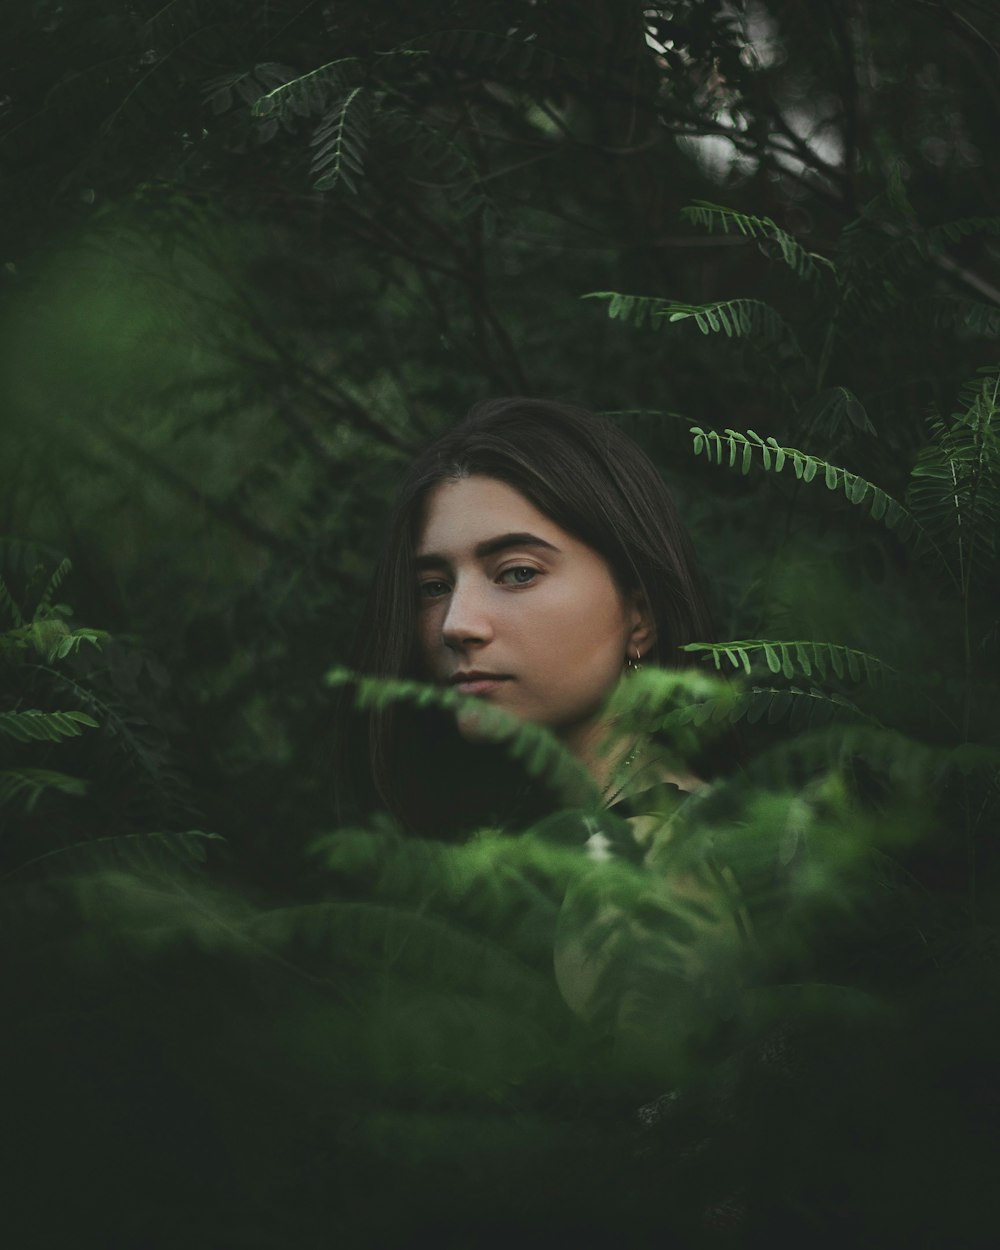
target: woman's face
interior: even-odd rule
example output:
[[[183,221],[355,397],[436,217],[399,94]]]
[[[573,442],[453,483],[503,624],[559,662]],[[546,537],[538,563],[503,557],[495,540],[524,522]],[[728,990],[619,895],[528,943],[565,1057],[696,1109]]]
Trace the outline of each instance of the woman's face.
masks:
[[[624,600],[603,557],[545,516],[512,486],[487,476],[474,476],[440,484],[429,496],[416,549],[420,604],[419,624],[421,652],[429,678],[450,685],[462,674],[484,674],[482,681],[457,682],[456,688],[500,706],[521,719],[551,728],[571,749],[582,755],[599,727],[601,707],[621,675],[625,657],[647,650],[653,636],[638,605]],[[469,739],[477,737],[475,711],[459,715],[459,730]]]

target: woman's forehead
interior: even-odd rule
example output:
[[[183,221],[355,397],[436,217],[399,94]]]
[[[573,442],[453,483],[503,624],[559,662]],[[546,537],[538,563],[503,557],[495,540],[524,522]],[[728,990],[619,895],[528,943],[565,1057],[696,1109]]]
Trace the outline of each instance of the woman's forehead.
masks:
[[[497,479],[479,475],[472,476],[442,482],[429,492],[424,506],[422,523],[416,538],[416,555],[439,554],[446,556],[460,555],[501,534],[523,532],[542,538],[557,548],[577,542],[511,485]]]

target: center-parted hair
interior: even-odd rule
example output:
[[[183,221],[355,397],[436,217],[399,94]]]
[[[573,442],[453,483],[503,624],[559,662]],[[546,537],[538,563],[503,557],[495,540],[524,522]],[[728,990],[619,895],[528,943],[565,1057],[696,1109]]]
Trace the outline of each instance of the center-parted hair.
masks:
[[[638,591],[648,608],[657,634],[643,661],[667,667],[689,662],[679,648],[688,642],[711,640],[712,628],[690,541],[661,475],[639,446],[615,425],[569,403],[515,396],[476,403],[462,422],[430,444],[415,460],[401,480],[386,539],[360,625],[352,666],[359,672],[385,678],[415,678],[423,675],[418,640],[418,592],[414,556],[430,493],[441,483],[475,475],[497,479],[519,491],[537,509],[605,559],[622,593]],[[428,746],[426,730],[413,739],[413,717],[392,706],[369,714],[366,727],[368,763],[377,798],[404,820],[413,798],[413,773],[419,770],[428,786],[436,762],[445,766],[448,751],[462,751],[460,737],[438,725],[437,756],[415,768],[415,756]],[[485,751],[482,745],[471,748],[481,760]]]

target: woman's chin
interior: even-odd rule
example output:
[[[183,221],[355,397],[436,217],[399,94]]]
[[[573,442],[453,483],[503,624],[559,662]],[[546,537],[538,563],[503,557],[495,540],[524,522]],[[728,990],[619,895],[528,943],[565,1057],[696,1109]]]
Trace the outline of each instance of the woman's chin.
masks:
[[[491,715],[489,709],[472,706],[456,711],[456,724],[461,737],[467,742],[485,742],[496,741],[501,735],[498,731],[496,714]]]
[[[456,724],[461,737],[468,742],[501,742],[511,737],[523,719],[505,708],[501,708],[484,700],[475,699],[455,711]]]

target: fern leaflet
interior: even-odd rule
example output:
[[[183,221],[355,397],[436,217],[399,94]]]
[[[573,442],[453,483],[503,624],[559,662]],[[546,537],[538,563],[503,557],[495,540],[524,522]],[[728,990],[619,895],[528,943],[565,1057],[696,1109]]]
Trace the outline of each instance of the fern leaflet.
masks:
[[[49,607],[54,593],[61,585],[73,567],[68,558],[64,558],[53,572],[39,601],[36,613],[45,612]]]
[[[964,238],[977,234],[1000,235],[1000,214],[989,217],[973,216],[952,220],[927,229],[914,237],[913,242],[922,253],[935,248],[939,248],[948,243],[958,243]]]
[[[725,233],[736,231],[750,238],[768,239],[776,244],[783,262],[801,278],[812,279],[818,278],[824,269],[835,273],[835,265],[822,254],[807,251],[786,231],[777,226],[773,219],[742,214],[733,209],[698,200],[681,210],[681,215],[693,224],[700,225],[712,232],[719,228]]]
[[[410,160],[420,169],[421,174],[431,172],[438,181],[435,185],[445,192],[453,206],[457,217],[464,218],[477,209],[487,206],[495,213],[493,201],[484,192],[479,173],[469,153],[450,136],[424,120],[399,110],[382,115],[384,131],[404,145]],[[417,185],[425,185],[422,178]]]
[[[22,768],[0,771],[0,806],[12,803],[15,799],[19,799],[29,814],[33,811],[43,793],[48,790],[55,790],[71,796],[80,796],[86,793],[89,785],[87,780],[51,770],[36,768]]]
[[[891,777],[897,785],[912,793],[923,793],[939,784],[942,778],[954,771],[964,774],[982,771],[1000,776],[1000,751],[994,748],[965,743],[955,747],[932,746],[913,739],[893,729],[872,725],[841,725],[806,731],[756,756],[748,765],[749,776],[770,785],[798,785],[802,768],[843,768],[854,759],[862,760],[867,768]]]
[[[270,91],[279,89],[293,78],[294,70],[289,66],[278,63],[260,63],[249,70],[226,74],[216,77],[205,83],[202,92],[203,102],[209,106],[214,115],[220,115],[232,108],[235,102],[234,95],[244,104],[252,107]]]
[[[473,696],[464,696],[453,690],[404,679],[381,679],[359,675],[338,666],[326,673],[325,682],[331,686],[354,684],[355,707],[382,709],[399,700],[413,702],[420,707],[437,707],[453,711],[474,710],[480,729],[498,743],[503,743],[512,756],[523,763],[532,777],[544,777],[571,805],[584,804],[597,798],[597,792],[593,779],[580,762],[564,748],[548,729],[518,718]]]
[[[46,713],[38,710],[0,713],[0,733],[23,743],[31,741],[58,741],[63,738],[81,736],[84,727],[99,728],[99,723],[86,713],[75,711]]]
[[[683,651],[711,656],[716,669],[722,671],[725,661],[735,670],[741,669],[750,676],[754,659],[763,659],[769,671],[791,680],[798,674],[810,678],[815,671],[824,680],[830,671],[839,679],[848,678],[856,683],[862,680],[874,683],[895,670],[879,658],[868,653],[841,645],[809,640],[787,641],[754,639],[711,643],[691,643],[680,647]]]
[[[868,416],[863,404],[851,390],[841,385],[825,389],[801,406],[798,414],[800,422],[810,424],[824,422],[829,436],[835,435],[845,421],[859,431],[874,437],[877,433]]]
[[[0,606],[4,607],[10,615],[13,620],[16,627],[20,628],[24,626],[25,622],[24,617],[19,607],[10,592],[4,580],[0,576]]]
[[[805,689],[795,686],[779,688],[754,686],[742,692],[733,700],[721,701],[709,700],[702,704],[679,708],[668,717],[664,725],[668,728],[675,724],[691,724],[698,726],[717,724],[757,723],[763,720],[773,724],[787,717],[791,729],[796,732],[809,726],[824,724],[839,713],[860,719],[874,720],[854,703],[835,692],[826,692],[812,687]]]
[[[967,408],[948,425],[938,420],[934,425],[934,438],[922,451],[912,471],[907,497],[912,511],[945,549],[954,551],[960,585],[966,592],[975,576],[991,574],[998,554],[997,536],[1000,531],[1000,429],[998,397],[1000,390],[1000,369],[990,369],[962,392]]]
[[[726,460],[730,468],[738,467],[745,476],[756,462],[766,470],[781,473],[786,463],[790,463],[797,478],[808,483],[821,474],[826,487],[832,491],[841,491],[852,505],[864,507],[875,520],[879,520],[905,538],[920,528],[915,519],[905,507],[874,484],[842,467],[834,465],[818,457],[789,446],[782,446],[771,436],[763,438],[751,429],[743,433],[728,428],[721,434],[714,430],[693,426],[689,431],[693,437],[694,455],[704,454],[710,462],[722,465]]]
[[[291,116],[307,116],[326,110],[332,97],[349,89],[357,80],[360,74],[360,63],[357,57],[350,56],[332,61],[278,86],[255,101],[252,111],[254,116],[259,118],[276,117],[283,120]]]
[[[357,192],[356,180],[362,176],[364,159],[369,133],[370,101],[364,87],[357,86],[332,106],[316,128],[310,141],[315,150],[309,170],[317,178],[312,187],[317,190],[331,190],[341,181],[353,193]]]
[[[652,328],[692,319],[702,334],[724,333],[729,338],[761,338],[768,341],[785,341],[793,347],[797,355],[802,354],[794,333],[776,310],[762,301],[744,298],[693,305],[656,297],[639,296],[610,291],[599,291],[585,294],[581,297],[608,300],[608,317],[632,323],[637,329],[647,324]]]
[[[966,298],[950,297],[936,297],[930,305],[931,324],[937,328],[957,328],[966,330],[975,335],[992,338],[1000,337],[1000,309],[997,305]]]

